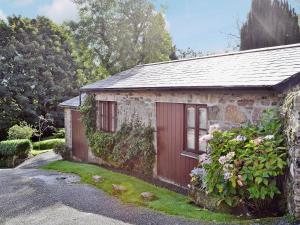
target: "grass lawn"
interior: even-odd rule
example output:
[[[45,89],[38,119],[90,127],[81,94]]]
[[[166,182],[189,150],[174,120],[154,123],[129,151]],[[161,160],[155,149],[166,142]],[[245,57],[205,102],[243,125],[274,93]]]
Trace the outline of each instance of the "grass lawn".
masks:
[[[34,156],[48,152],[52,150],[53,149],[48,149],[50,150],[31,150],[30,153],[33,157]]]
[[[222,223],[249,224],[250,221],[242,220],[242,219],[228,214],[216,213],[201,209],[193,205],[188,203],[186,196],[174,192],[148,183],[136,178],[119,173],[114,172],[94,165],[65,161],[57,161],[42,167],[44,169],[77,174],[81,177],[81,182],[91,184],[103,190],[112,196],[112,184],[116,184],[124,186],[128,189],[126,192],[117,196],[122,202],[146,207],[171,215],[175,215],[190,219],[193,219],[205,221],[212,221]],[[140,199],[140,193],[144,192],[147,191],[154,193],[159,199],[151,202],[145,202]],[[93,181],[92,176],[97,175],[104,177],[104,181],[98,184]],[[268,218],[264,223],[269,222]],[[257,219],[256,222],[260,222]]]

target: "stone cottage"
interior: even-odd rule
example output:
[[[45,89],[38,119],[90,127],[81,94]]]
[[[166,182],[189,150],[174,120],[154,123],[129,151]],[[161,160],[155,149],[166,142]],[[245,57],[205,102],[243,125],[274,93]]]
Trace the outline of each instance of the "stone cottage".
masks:
[[[97,124],[98,129],[108,132],[114,132],[119,129],[122,123],[129,120],[134,116],[139,118],[143,123],[151,125],[155,130],[155,138],[154,143],[156,150],[155,176],[164,181],[185,187],[188,183],[190,171],[197,165],[197,157],[206,150],[205,143],[201,143],[199,136],[206,134],[209,126],[217,123],[224,129],[240,125],[245,122],[255,122],[259,120],[263,110],[279,106],[283,96],[298,85],[300,81],[300,44],[283,46],[215,55],[196,58],[140,65],[107,78],[81,88],[81,97],[77,97],[60,104],[64,108],[67,146],[72,149],[73,158],[89,162],[97,162],[97,158],[90,152],[84,133],[84,128],[81,122],[78,107],[83,99],[82,93],[95,93],[98,113]],[[292,185],[292,199],[289,208],[296,213],[300,213],[300,170],[295,163],[291,163],[291,172],[295,178]],[[292,156],[300,158],[300,154],[295,154],[298,148],[293,147]],[[292,121],[297,128],[299,121]],[[299,112],[298,107],[293,112]]]

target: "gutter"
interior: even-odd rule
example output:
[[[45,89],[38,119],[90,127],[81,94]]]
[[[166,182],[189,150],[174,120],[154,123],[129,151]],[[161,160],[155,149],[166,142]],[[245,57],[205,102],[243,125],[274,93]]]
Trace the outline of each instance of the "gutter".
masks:
[[[274,91],[276,86],[262,85],[260,86],[212,86],[192,87],[143,87],[123,88],[82,88],[79,90],[86,92],[94,92],[101,91],[105,92],[114,91],[181,91],[179,90],[188,91],[192,91],[211,90],[209,91],[216,90],[261,90]]]

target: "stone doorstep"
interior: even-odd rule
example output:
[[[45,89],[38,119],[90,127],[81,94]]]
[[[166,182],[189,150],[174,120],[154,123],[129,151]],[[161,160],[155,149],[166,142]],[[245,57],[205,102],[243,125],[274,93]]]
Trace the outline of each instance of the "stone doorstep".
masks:
[[[122,193],[127,191],[127,188],[121,185],[113,184],[112,185],[112,189],[113,193]]]
[[[148,192],[144,192],[140,194],[140,197],[145,201],[153,201],[157,199],[157,197],[154,193]]]
[[[97,183],[99,183],[103,181],[103,177],[101,176],[96,175],[92,176],[93,181]]]

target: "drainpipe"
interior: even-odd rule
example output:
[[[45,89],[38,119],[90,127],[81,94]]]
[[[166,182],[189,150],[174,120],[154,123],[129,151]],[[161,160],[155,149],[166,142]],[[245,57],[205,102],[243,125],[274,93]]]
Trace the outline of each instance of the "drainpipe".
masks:
[[[79,89],[79,108],[81,105],[81,91]]]

